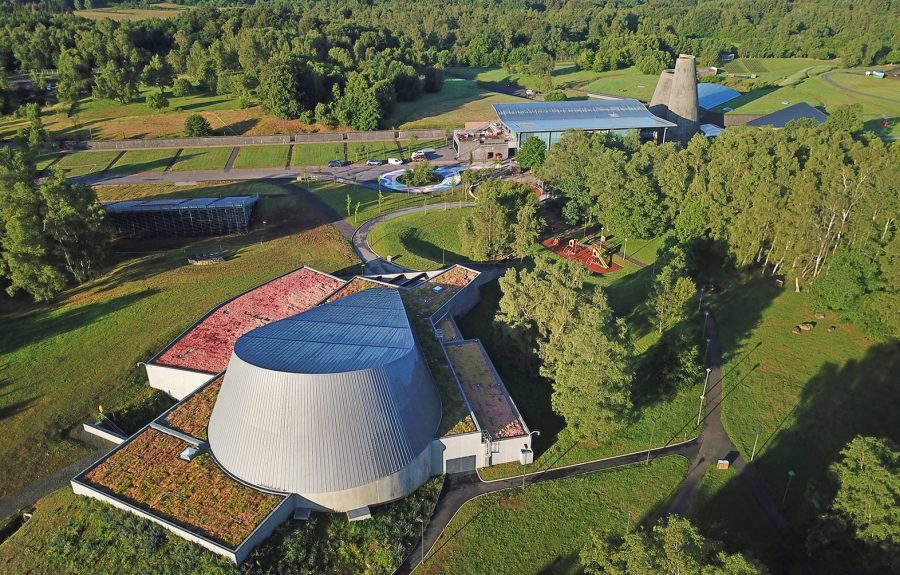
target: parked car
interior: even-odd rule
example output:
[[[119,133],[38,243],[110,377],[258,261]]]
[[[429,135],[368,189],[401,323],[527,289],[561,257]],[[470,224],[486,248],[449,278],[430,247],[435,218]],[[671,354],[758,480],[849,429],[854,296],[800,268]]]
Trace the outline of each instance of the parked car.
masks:
[[[366,165],[371,166],[379,166],[384,164],[384,161],[380,159],[369,159],[366,161]]]
[[[344,166],[344,162],[340,160],[330,160],[328,163],[328,167],[333,168],[342,167]]]
[[[401,165],[405,162],[400,158],[399,158],[391,157],[393,158],[388,158],[388,164],[393,165]]]
[[[427,159],[427,154],[423,151],[416,151],[412,153],[411,157],[412,161],[422,161]]]

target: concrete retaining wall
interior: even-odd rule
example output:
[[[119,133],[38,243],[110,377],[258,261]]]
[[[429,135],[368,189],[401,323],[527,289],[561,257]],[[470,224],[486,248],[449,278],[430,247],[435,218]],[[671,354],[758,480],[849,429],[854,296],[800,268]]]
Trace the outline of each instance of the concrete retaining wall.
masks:
[[[103,428],[95,424],[88,422],[84,422],[83,427],[84,431],[92,435],[99,437],[116,445],[121,445],[127,438],[119,434]]]
[[[446,137],[446,132],[442,130],[416,130],[412,131],[380,131],[358,132],[301,134],[289,135],[249,136],[216,136],[197,138],[175,138],[153,139],[65,141],[63,147],[70,150],[120,150],[213,147],[224,147],[289,144],[294,143],[328,143],[374,141],[383,141],[399,139],[409,139],[414,136],[420,140],[441,139]]]
[[[145,368],[147,373],[149,385],[154,388],[165,392],[177,400],[182,399],[216,376],[205,373],[192,371],[174,367],[146,363]]]

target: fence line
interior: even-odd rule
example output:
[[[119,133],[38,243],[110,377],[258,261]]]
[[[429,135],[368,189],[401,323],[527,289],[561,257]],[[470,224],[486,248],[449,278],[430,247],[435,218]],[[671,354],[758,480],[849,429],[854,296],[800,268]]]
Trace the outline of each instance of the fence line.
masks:
[[[416,138],[422,140],[445,139],[449,134],[444,130],[383,130],[381,131],[352,132],[257,136],[218,136],[183,138],[67,141],[62,144],[66,150],[124,150],[178,148],[271,145],[301,143],[336,143],[404,140]]]

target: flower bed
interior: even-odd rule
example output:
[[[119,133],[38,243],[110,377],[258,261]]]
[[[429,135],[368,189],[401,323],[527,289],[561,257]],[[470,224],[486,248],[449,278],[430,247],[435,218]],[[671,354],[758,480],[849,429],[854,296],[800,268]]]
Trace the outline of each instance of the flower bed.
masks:
[[[230,358],[236,339],[253,329],[309,309],[344,283],[335,278],[308,268],[302,268],[262,285],[218,307],[175,342],[156,359],[155,364],[177,367],[214,374],[225,369]]]
[[[201,440],[208,440],[207,430],[208,425],[224,376],[220,376],[206,385],[199,391],[188,399],[167,415],[165,422],[171,428]]]
[[[514,409],[501,381],[496,377],[480,344],[475,341],[444,346],[455,370],[477,419],[484,430],[488,431],[493,439],[515,437],[525,435],[525,430]]]
[[[84,475],[83,481],[107,492],[125,501],[234,549],[271,513],[284,498],[252,489],[230,478],[208,454],[201,455],[188,462],[179,458],[179,454],[189,445],[183,441],[154,429],[148,429],[135,437]]]
[[[329,296],[327,301],[331,302],[339,299],[371,288],[384,287],[392,287],[363,278],[355,277],[353,279],[345,284],[333,294]]]

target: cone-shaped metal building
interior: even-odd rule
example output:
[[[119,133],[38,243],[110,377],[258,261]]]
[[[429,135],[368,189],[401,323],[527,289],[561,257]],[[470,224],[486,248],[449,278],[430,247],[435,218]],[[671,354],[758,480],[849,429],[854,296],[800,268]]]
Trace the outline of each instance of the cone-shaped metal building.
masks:
[[[228,473],[253,485],[301,496],[300,506],[336,511],[348,511],[397,499],[417,489],[431,474],[431,443],[441,419],[440,399],[415,342],[398,289],[371,288],[248,332],[237,341],[209,423],[209,441],[212,454]]]
[[[681,54],[678,58],[674,69],[667,69],[661,73],[660,78],[649,105],[649,110],[655,115],[675,123],[677,127],[669,130],[667,135],[668,139],[686,143],[699,130],[699,111],[696,66],[694,55]]]

